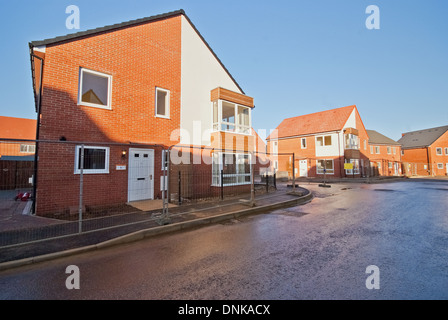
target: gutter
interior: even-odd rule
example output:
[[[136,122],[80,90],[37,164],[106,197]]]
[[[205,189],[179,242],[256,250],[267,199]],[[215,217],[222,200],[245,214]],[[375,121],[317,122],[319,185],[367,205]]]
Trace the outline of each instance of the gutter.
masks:
[[[41,114],[43,83],[42,85],[43,77],[44,63],[44,59],[34,54],[33,44],[29,43],[30,53],[31,68],[33,84],[33,90],[35,98],[35,105],[37,114],[36,135],[35,149],[34,162],[33,187],[33,192],[32,213],[35,214],[36,204],[37,187],[38,157],[39,145],[40,123]],[[35,59],[41,60],[39,91],[37,98],[35,87]]]

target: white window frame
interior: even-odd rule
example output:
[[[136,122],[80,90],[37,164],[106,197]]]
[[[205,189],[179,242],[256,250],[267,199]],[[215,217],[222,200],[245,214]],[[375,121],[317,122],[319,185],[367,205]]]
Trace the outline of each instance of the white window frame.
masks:
[[[274,155],[278,155],[278,140],[276,140],[272,142],[272,154]]]
[[[370,153],[373,154],[374,154],[374,146],[370,146]]]
[[[212,132],[228,132],[237,134],[248,135],[252,135],[251,129],[252,127],[252,119],[251,115],[252,111],[252,108],[244,105],[239,104],[226,100],[219,99],[212,102]],[[233,105],[234,109],[234,116],[235,122],[233,123],[223,121],[222,116],[222,106],[223,102]],[[245,125],[239,123],[238,111],[239,107],[243,108],[248,110],[249,124]],[[235,128],[232,130],[223,130],[222,127],[223,124],[232,126]],[[215,105],[218,115],[216,123],[214,117]]]
[[[33,144],[21,144],[20,147],[20,153],[35,153],[35,145]]]
[[[307,149],[307,139],[305,138],[301,138],[301,149]],[[305,147],[304,145],[305,143]]]
[[[392,151],[390,146],[387,146],[387,153],[388,155],[392,154]]]
[[[393,169],[393,162],[388,162],[388,169]]]
[[[315,141],[316,148],[317,147],[329,147],[333,145],[332,141],[333,143],[332,135],[322,135],[320,136],[316,136]],[[330,144],[326,144],[326,137],[330,137]],[[322,138],[322,145],[318,145],[318,139],[321,138]],[[323,160],[321,159],[320,159],[318,160]]]
[[[380,146],[375,146],[375,154],[380,154]]]
[[[448,147],[446,148],[445,149],[445,155],[448,155]]]
[[[167,154],[168,154],[167,150],[162,150],[161,159],[161,170],[164,171],[168,169],[168,159],[165,158],[167,158]]]
[[[112,109],[111,104],[112,98],[111,100],[112,94],[112,76],[108,74],[88,69],[84,68],[80,68],[79,80],[78,93],[78,105],[81,106],[86,106],[98,108],[103,109],[110,110]],[[107,97],[107,101],[106,105],[94,104],[95,103],[86,102],[82,101],[82,96],[83,76],[84,72],[92,74],[97,76],[104,77],[108,79]]]
[[[437,167],[439,170],[443,170],[444,168],[444,167],[443,163],[439,163],[438,162]]]
[[[358,136],[353,134],[347,133],[344,137],[345,149],[355,150],[359,150],[360,149],[359,142],[359,138]],[[347,144],[347,137],[349,141],[349,144]]]
[[[347,175],[353,175],[353,170],[354,172],[354,174],[360,174],[360,160],[358,159],[350,159],[350,162],[345,161],[347,162],[344,163],[352,163],[354,167],[354,169],[345,169]],[[356,160],[358,164],[356,168],[355,165],[355,164]]]
[[[109,161],[110,149],[109,147],[97,146],[84,146],[84,150],[87,149],[101,149],[106,151],[105,154],[105,168],[103,169],[83,169],[83,174],[108,174],[109,172]],[[77,145],[75,151],[75,159],[74,174],[80,174],[81,172],[80,168],[79,167],[79,160],[80,152],[82,147],[81,145]]]
[[[396,147],[393,147],[392,150],[393,150],[393,154],[396,155]]]
[[[155,90],[155,117],[159,118],[170,119],[170,101],[171,99],[170,94],[170,90],[159,87],[156,87]],[[165,102],[165,115],[158,114],[157,105],[158,107],[158,91],[161,91],[166,93]]]
[[[223,174],[223,177],[236,177],[237,183],[229,183],[223,184],[223,187],[230,186],[243,185],[247,185],[251,184],[252,176],[252,166],[250,166],[250,173],[238,173],[239,168],[238,163],[239,158],[247,156],[250,164],[252,160],[251,158],[251,154],[240,153],[224,152],[219,152],[212,155],[212,186],[221,186],[221,170],[223,170],[223,160],[222,162],[223,155],[235,155],[235,160],[236,162],[235,167],[237,171],[236,173],[228,174],[229,173]],[[238,182],[238,177],[248,177],[249,176],[251,181],[245,182],[247,181]],[[218,154],[218,163],[215,163],[214,159],[216,154]],[[217,172],[217,177],[215,174],[215,170],[216,172],[215,166],[219,166]]]
[[[443,155],[443,151],[441,147],[437,147],[439,148],[436,148],[436,155],[441,156],[439,155]],[[439,152],[440,149],[440,154]]]
[[[332,164],[333,169],[329,169],[323,168],[326,169],[326,174],[329,175],[334,175],[335,168],[334,165],[334,159],[317,159],[316,162],[316,173],[319,174],[324,174],[324,170],[319,168],[319,161],[331,161],[333,165]],[[331,170],[330,172],[327,170]]]

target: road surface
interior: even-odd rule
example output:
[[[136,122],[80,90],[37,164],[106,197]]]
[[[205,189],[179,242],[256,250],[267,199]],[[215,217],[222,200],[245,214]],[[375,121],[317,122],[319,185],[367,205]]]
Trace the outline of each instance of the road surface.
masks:
[[[377,184],[333,184],[331,188],[319,188],[316,184],[302,185],[316,193],[314,200],[308,204],[174,234],[170,234],[134,243],[0,272],[0,299],[191,299],[244,300],[354,299],[448,299],[448,182],[435,182],[427,180]],[[66,273],[66,268],[74,264],[79,270],[79,289],[67,289],[66,284],[76,285],[76,273]],[[374,265],[375,270],[367,268]]]

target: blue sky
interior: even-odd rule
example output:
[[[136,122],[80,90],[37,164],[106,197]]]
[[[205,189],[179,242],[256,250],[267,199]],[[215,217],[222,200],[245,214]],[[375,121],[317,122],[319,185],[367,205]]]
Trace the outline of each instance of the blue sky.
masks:
[[[1,74],[0,79],[1,94],[0,115],[14,117],[35,118],[28,47],[28,42],[44,39],[171,11],[183,9],[245,92],[254,98],[256,106],[252,121],[255,129],[273,129],[285,118],[356,104],[366,128],[376,130],[396,140],[405,132],[448,124],[448,1],[422,0],[294,0],[260,1],[165,0],[161,1],[147,0],[116,0],[86,1],[42,0],[38,1],[2,1],[0,5],[2,49],[0,53]],[[67,30],[65,24],[68,15],[64,12],[68,5],[77,5],[80,10],[80,30]],[[380,10],[380,30],[368,30],[364,24],[368,16],[365,12],[368,5],[377,5]]]

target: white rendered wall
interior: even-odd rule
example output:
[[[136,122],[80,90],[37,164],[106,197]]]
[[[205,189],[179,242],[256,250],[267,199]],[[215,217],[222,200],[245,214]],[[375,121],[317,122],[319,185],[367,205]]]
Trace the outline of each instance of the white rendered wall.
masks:
[[[210,134],[212,127],[212,105],[210,99],[210,90],[220,87],[240,93],[242,93],[234,82],[208,48],[186,18],[182,16],[181,58],[181,143],[185,143],[199,145],[210,145]]]
[[[316,156],[319,157],[335,157],[340,155],[339,149],[340,145],[340,141],[338,144],[339,138],[339,133],[325,133],[327,134],[317,135],[315,136]],[[317,137],[323,136],[322,137],[328,136],[329,134],[332,138],[332,145],[328,146],[318,146],[317,139]]]

